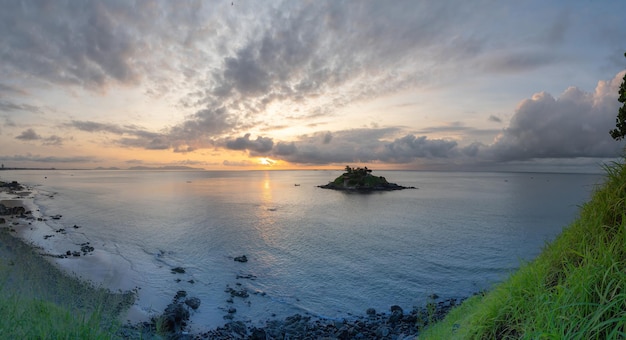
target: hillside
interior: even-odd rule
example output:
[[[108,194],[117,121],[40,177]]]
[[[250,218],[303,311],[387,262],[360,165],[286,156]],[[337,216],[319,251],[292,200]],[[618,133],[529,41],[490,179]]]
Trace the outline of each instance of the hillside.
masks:
[[[420,335],[419,339],[609,339],[626,338],[626,167],[622,164],[615,164],[606,168],[606,182],[596,189],[590,201],[581,207],[579,218],[570,225],[551,243],[546,245],[541,254],[533,261],[524,265],[508,279],[484,295],[471,298],[455,309],[442,321],[428,328]]]

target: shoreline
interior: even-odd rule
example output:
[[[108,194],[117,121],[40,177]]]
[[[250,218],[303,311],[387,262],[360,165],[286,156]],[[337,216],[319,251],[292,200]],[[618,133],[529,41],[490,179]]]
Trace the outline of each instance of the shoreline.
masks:
[[[149,313],[134,305],[129,306],[121,315],[126,313],[125,324],[118,335],[124,338],[133,338],[138,335],[147,336],[156,332],[157,325],[165,320],[171,320],[168,331],[181,336],[193,336],[197,338],[223,339],[242,337],[254,338],[263,334],[274,337],[294,336],[299,337],[357,337],[414,336],[428,323],[441,318],[452,308],[465,299],[449,299],[440,301],[434,296],[427,305],[419,308],[414,307],[411,311],[403,311],[401,307],[395,305],[385,312],[378,312],[370,308],[361,315],[347,314],[346,318],[328,319],[307,314],[296,314],[280,319],[274,315],[264,320],[238,321],[232,316],[237,312],[235,308],[225,311],[223,326],[191,333],[189,326],[193,326],[189,319],[194,313],[193,300],[198,299],[197,308],[200,304],[199,298],[187,297],[185,291],[172,292],[173,300],[163,311],[151,311],[162,314]],[[7,217],[4,225],[0,225],[0,228],[8,228],[6,234],[36,250],[41,257],[51,266],[60,269],[78,281],[86,281],[71,268],[87,266],[96,267],[99,260],[98,251],[88,242],[88,237],[81,232],[79,226],[56,228],[45,222],[57,222],[52,220],[62,219],[61,215],[45,216],[34,202],[37,190],[19,185],[8,189],[0,188],[0,203],[7,208],[24,207],[11,212],[20,212]],[[68,232],[73,239],[62,242],[58,236],[68,236]],[[59,251],[58,247],[68,247],[72,245],[75,247],[66,251]],[[133,313],[137,314],[131,322],[128,315]]]

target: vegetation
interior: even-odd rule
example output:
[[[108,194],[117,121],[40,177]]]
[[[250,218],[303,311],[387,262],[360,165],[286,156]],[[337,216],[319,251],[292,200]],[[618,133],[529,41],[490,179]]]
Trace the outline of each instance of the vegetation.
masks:
[[[507,280],[486,294],[469,299],[450,313],[444,320],[427,329],[420,335],[419,339],[609,339],[626,338],[626,165],[614,164],[606,168],[607,176],[605,184],[596,189],[590,201],[581,207],[579,218],[563,231],[559,237],[545,248],[537,259],[524,265]]]
[[[372,171],[366,167],[362,168],[358,167],[352,169],[350,166],[346,166],[345,170],[346,172],[341,175],[334,180],[333,183],[338,186],[345,186],[357,188],[370,188],[387,185],[389,184],[385,178],[381,176],[377,177],[371,175]]]
[[[66,275],[53,266],[34,249],[13,236],[5,229],[0,229],[0,245],[5,249],[0,249],[0,313],[0,338],[5,339],[112,339],[121,324],[118,320],[120,313],[128,308],[134,301],[134,293],[114,293],[102,288],[95,287],[91,284]]]
[[[618,114],[616,120],[616,128],[610,131],[611,136],[616,140],[620,140],[626,136],[626,73],[619,89],[619,99],[618,97],[619,102],[623,104],[619,109]],[[626,53],[624,55],[626,58]]]

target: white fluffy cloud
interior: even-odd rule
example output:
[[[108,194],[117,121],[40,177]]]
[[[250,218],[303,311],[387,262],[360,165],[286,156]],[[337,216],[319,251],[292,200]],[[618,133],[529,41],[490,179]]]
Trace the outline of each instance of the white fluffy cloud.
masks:
[[[586,92],[574,87],[569,88],[556,98],[545,92],[538,93],[520,103],[508,126],[496,139],[486,152],[496,160],[503,161],[542,158],[608,157],[615,157],[619,155],[623,145],[614,141],[608,133],[613,126],[618,108],[617,94],[624,72],[620,72],[611,81],[599,81],[594,92]]]

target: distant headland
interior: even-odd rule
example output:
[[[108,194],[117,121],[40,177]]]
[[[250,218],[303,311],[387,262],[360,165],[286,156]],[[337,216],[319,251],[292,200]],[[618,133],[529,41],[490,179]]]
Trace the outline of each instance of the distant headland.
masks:
[[[376,191],[389,191],[407,189],[417,189],[414,187],[407,187],[388,182],[385,177],[372,175],[372,171],[366,167],[362,168],[359,167],[353,168],[347,165],[344,173],[333,181],[325,185],[317,186],[321,188],[345,191],[367,192]]]

